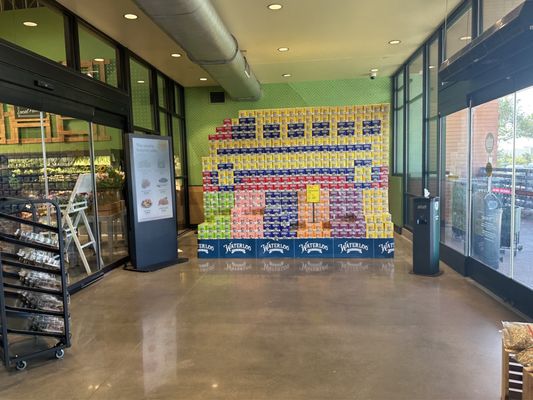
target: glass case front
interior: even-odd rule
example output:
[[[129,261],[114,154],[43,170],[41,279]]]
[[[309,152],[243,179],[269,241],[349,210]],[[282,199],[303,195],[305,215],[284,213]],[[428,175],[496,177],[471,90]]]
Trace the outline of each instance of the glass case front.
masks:
[[[126,228],[126,211],[123,193],[124,175],[123,171],[122,132],[117,129],[91,124],[85,121],[8,104],[0,104],[0,197],[50,198],[61,204],[65,255],[71,283],[78,281],[100,270],[107,265],[127,255]],[[51,218],[51,209],[41,209],[39,217],[45,221]]]

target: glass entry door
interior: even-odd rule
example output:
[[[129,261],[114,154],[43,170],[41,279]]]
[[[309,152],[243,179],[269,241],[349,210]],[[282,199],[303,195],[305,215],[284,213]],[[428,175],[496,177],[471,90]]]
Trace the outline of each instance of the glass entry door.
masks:
[[[126,221],[122,190],[124,178],[121,167],[122,153],[121,131],[93,125],[86,121],[8,104],[0,104],[0,196],[55,199],[61,206],[67,265],[71,284],[99,271],[107,264],[126,254]],[[50,210],[42,209],[38,217],[44,220],[50,217]],[[99,224],[99,215],[106,226]],[[113,240],[111,247],[106,244]],[[103,242],[106,246],[102,252]]]

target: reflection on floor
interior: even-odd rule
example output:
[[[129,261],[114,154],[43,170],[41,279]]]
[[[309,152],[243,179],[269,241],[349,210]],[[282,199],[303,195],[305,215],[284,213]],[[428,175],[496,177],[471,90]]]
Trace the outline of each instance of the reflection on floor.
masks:
[[[409,242],[398,237],[396,258],[392,260],[337,261],[333,260],[221,260],[199,261],[194,257],[195,237],[190,233],[181,239],[180,248],[191,258],[188,263],[146,274],[115,270],[99,282],[72,297],[73,346],[62,361],[34,362],[22,373],[0,370],[0,396],[1,400],[22,399],[270,399],[378,399],[382,400],[499,399],[500,368],[500,320],[518,320],[516,315],[448,268],[440,278],[428,278],[411,275]]]

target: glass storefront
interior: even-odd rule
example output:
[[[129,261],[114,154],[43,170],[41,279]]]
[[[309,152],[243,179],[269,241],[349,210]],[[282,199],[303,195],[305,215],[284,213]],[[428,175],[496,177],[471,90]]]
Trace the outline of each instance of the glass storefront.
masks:
[[[441,242],[465,255],[466,238],[468,233],[467,212],[467,192],[468,162],[469,112],[465,109],[446,117],[444,121],[445,131],[442,143],[446,156],[444,169],[442,173],[441,182],[442,195],[441,204]]]
[[[472,108],[472,173],[471,192],[472,214],[472,233],[471,256],[494,269],[498,269],[506,275],[510,276],[510,263],[509,252],[504,250],[510,246],[510,233],[511,181],[513,167],[514,96],[507,96]]]
[[[531,245],[533,237],[533,87],[516,93],[516,125],[514,145],[514,173],[515,177],[514,192],[514,210],[511,212],[515,215],[511,239],[513,244],[513,250],[509,252],[512,258],[511,269],[512,278],[533,289],[533,249]]]
[[[127,216],[123,194],[124,175],[123,170],[122,133],[117,129],[94,124],[81,120],[7,104],[0,104],[0,193],[6,197],[53,198],[60,203],[62,211],[66,259],[71,284],[97,272],[107,265],[128,255],[126,233]],[[50,218],[50,210],[42,210],[41,219]]]
[[[443,189],[441,235],[442,243],[488,266],[502,274],[533,289],[533,248],[529,245],[533,236],[533,87],[471,108],[471,127],[468,108],[445,117],[445,171],[442,184]],[[468,181],[469,152],[471,180]],[[467,219],[470,204],[471,222]]]

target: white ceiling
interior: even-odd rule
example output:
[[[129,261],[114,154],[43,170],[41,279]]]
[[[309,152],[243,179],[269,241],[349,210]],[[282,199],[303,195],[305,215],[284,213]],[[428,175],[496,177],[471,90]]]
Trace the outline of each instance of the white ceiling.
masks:
[[[379,68],[379,76],[389,76],[419,47],[444,19],[446,13],[458,5],[461,0],[257,0],[211,0],[230,30],[237,39],[241,48],[246,50],[247,58],[259,80],[264,83],[284,81],[281,75],[285,73],[293,74],[290,80],[297,81],[339,79],[366,76],[371,68]],[[272,3],[283,4],[283,9],[271,12],[266,6]],[[403,41],[400,45],[392,46],[387,43],[395,38]],[[289,47],[291,51],[283,53],[276,51],[280,47]]]
[[[186,56],[182,49],[130,0],[57,0],[64,6],[109,36],[129,49],[184,86],[206,86],[216,84],[203,69],[190,61]],[[133,13],[139,16],[138,20],[130,21],[122,17],[126,13]],[[174,58],[169,55],[176,52],[183,55],[179,58]],[[200,77],[207,77],[209,81],[203,82],[199,81]]]
[[[460,0],[244,0],[211,0],[232,34],[236,37],[258,79],[263,83],[355,78],[367,75],[371,68],[379,68],[379,76],[390,76],[427,38],[444,19],[447,4],[448,12],[458,4]],[[177,44],[163,32],[130,0],[59,0],[60,3],[139,55],[184,86],[207,86],[215,83],[211,78],[206,82],[199,82],[200,77],[208,76],[203,70],[189,61]],[[137,14],[141,17],[135,21],[126,21],[122,15],[129,12]],[[267,5],[276,2],[284,6],[280,11],[269,11]],[[388,40],[399,39],[403,42],[397,46],[388,45]],[[180,59],[172,58],[169,54],[176,51],[184,54]],[[283,53],[276,51],[280,47],[289,47],[291,51]],[[290,73],[293,77],[283,78],[283,73]]]

